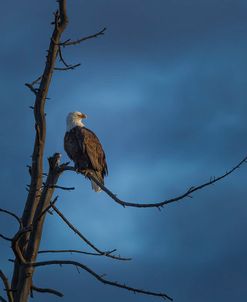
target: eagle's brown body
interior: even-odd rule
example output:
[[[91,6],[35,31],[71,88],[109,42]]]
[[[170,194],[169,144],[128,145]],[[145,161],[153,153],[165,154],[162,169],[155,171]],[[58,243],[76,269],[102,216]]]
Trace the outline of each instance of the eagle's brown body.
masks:
[[[108,172],[106,160],[104,151],[100,142],[96,135],[90,130],[85,127],[75,126],[70,130],[65,133],[64,142],[64,148],[68,155],[70,159],[74,161],[76,169],[83,171],[84,170],[89,171],[104,185],[104,177]],[[97,189],[97,186],[94,186],[94,189]]]

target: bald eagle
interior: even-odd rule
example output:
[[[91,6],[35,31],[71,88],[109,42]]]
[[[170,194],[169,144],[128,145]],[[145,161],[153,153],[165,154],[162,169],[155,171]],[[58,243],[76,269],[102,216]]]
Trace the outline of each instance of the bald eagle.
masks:
[[[94,132],[86,128],[82,122],[87,116],[80,112],[72,112],[68,114],[66,122],[67,122],[67,128],[64,139],[64,148],[66,152],[70,159],[74,161],[76,170],[79,172],[83,172],[86,176],[85,172],[89,172],[100,182],[104,185],[104,176],[108,174],[107,164],[104,151],[100,142],[98,138]],[[101,188],[97,184],[91,180],[92,188],[95,192],[100,192]]]

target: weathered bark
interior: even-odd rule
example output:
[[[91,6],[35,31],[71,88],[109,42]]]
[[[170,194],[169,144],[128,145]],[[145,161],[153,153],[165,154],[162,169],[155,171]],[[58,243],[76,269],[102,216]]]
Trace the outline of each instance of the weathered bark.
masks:
[[[35,217],[39,215],[43,205],[50,202],[53,190],[45,188],[42,188],[43,178],[43,157],[45,144],[46,134],[45,104],[54,69],[59,48],[60,38],[67,25],[68,21],[66,13],[66,0],[59,0],[59,9],[55,15],[54,28],[49,47],[45,67],[38,90],[31,89],[36,95],[34,109],[35,125],[36,133],[32,158],[32,163],[30,171],[31,175],[31,181],[27,198],[22,218],[23,226],[25,227],[31,225]],[[27,301],[29,295],[33,271],[34,270],[23,268],[16,258],[11,288],[14,289],[14,301],[23,302]],[[19,242],[20,249],[23,254],[24,258],[34,261],[37,254],[42,232],[43,223],[45,215],[33,230],[30,235],[26,232]],[[54,182],[56,177],[50,175],[51,179],[47,178],[48,181]],[[53,173],[50,168],[51,174]]]
[[[43,188],[35,214],[32,223],[32,231],[29,238],[27,248],[25,252],[25,262],[21,263],[16,260],[17,264],[19,267],[18,281],[16,289],[14,293],[14,301],[22,302],[27,301],[30,293],[30,289],[32,285],[32,278],[34,270],[33,267],[28,267],[24,265],[27,262],[35,262],[37,256],[42,235],[43,226],[46,214],[46,210],[50,204],[54,190],[60,174],[58,167],[60,158],[59,154],[53,154],[55,155],[51,158],[49,160],[50,167],[46,182],[43,187]]]

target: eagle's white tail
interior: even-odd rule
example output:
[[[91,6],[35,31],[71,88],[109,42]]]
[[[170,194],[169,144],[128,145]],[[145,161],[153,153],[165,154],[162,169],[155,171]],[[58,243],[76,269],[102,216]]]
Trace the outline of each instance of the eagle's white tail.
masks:
[[[92,179],[91,181],[92,189],[96,192],[101,192],[102,190]]]
[[[102,177],[101,173],[97,171],[95,171],[92,173],[95,178],[101,183],[104,184],[104,179]],[[91,181],[92,189],[96,192],[101,192],[102,190],[92,179]]]

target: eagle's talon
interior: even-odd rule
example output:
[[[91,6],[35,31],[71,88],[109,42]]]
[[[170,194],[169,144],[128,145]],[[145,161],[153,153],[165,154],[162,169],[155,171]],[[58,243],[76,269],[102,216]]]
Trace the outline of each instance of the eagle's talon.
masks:
[[[80,172],[80,171],[78,167],[75,167],[75,171],[78,175]]]
[[[86,178],[90,173],[90,171],[86,169],[82,171],[84,172],[83,173],[85,176]]]

